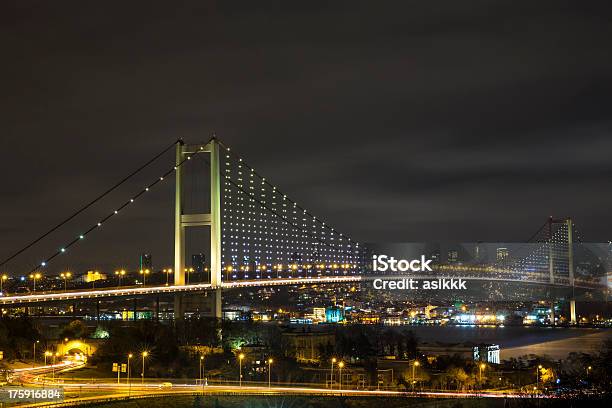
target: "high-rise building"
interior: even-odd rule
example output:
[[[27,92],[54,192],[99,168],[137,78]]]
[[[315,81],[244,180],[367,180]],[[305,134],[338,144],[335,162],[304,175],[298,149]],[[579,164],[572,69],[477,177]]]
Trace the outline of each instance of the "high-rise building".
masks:
[[[474,251],[474,262],[477,263],[481,263],[486,262],[487,258],[487,253],[485,245],[481,242],[477,242],[475,246]]]
[[[458,252],[457,250],[449,250],[447,254],[447,262],[450,263],[454,263],[458,262],[459,257]]]
[[[473,357],[474,361],[486,362],[496,364],[500,364],[500,349],[499,345],[491,344],[482,344],[473,347]]]
[[[142,270],[148,269],[152,271],[152,258],[151,254],[146,253],[142,253],[140,256],[139,263],[139,269]]]
[[[509,256],[509,253],[508,248],[502,247],[496,249],[496,261],[499,263],[503,262],[507,260]]]
[[[192,257],[192,267],[196,273],[200,273],[200,274],[204,272],[205,264],[205,256],[202,252],[197,254],[193,254]]]

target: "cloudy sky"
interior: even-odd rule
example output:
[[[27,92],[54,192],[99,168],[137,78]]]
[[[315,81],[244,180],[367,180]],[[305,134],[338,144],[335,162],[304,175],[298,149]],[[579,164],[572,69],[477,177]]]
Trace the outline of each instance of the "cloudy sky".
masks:
[[[608,2],[516,1],[358,2],[182,2],[180,6],[166,2],[3,1],[0,7],[0,88],[0,258],[5,256],[53,225],[179,137],[189,142],[206,141],[213,131],[268,179],[317,215],[360,241],[519,241],[527,239],[549,216],[572,216],[586,241],[612,240],[610,213],[612,206],[612,8]],[[153,252],[158,265],[170,262],[172,247],[172,184],[167,184],[107,226],[59,266],[133,264],[140,250]],[[12,271],[23,271],[83,229],[169,165],[173,159],[171,154],[146,174],[7,266]]]

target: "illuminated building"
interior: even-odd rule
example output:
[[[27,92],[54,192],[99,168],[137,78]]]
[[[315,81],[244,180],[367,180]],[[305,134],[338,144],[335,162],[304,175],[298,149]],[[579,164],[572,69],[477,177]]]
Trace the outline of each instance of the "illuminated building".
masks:
[[[88,273],[82,275],[76,279],[76,282],[83,283],[89,283],[101,280],[105,280],[107,279],[107,275],[99,272],[99,271],[90,270],[86,272]]]
[[[479,361],[491,363],[496,364],[500,364],[500,349],[499,345],[488,344],[481,344],[473,348],[473,357],[474,361]]]
[[[313,307],[312,309],[312,313],[308,313],[304,314],[304,318],[311,321],[311,323],[319,323],[326,322],[326,309],[322,307]]]
[[[201,253],[197,253],[199,254],[193,254],[192,257],[192,267],[196,273],[202,274],[204,272],[205,264],[205,255]]]
[[[509,256],[509,253],[508,248],[502,247],[496,249],[496,260],[498,263],[503,262],[507,260]]]
[[[337,307],[327,307],[325,313],[325,321],[328,323],[336,323],[340,322],[344,320],[344,314],[342,309]]]
[[[152,270],[152,255],[147,253],[142,253],[139,258],[139,270],[143,270],[147,269]]]

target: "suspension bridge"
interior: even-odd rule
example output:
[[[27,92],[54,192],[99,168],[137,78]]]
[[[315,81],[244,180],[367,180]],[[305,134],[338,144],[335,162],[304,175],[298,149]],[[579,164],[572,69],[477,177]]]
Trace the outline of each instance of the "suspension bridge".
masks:
[[[174,297],[174,317],[180,319],[187,307],[184,294],[206,292],[212,303],[212,313],[219,318],[221,312],[221,289],[289,285],[338,284],[366,282],[382,276],[371,271],[368,248],[337,230],[291,199],[218,139],[213,138],[205,144],[187,145],[180,139],[66,219],[5,259],[0,266],[28,250],[131,178],[171,149],[175,149],[175,161],[168,169],[141,190],[118,205],[106,215],[68,240],[66,244],[47,256],[27,274],[36,282],[37,276],[43,277],[47,266],[69,251],[73,251],[88,236],[145,197],[150,190],[174,176],[175,186],[173,283],[164,284],[70,289],[34,292],[0,297],[0,306],[13,307],[80,300],[170,295]],[[528,241],[527,250],[492,265],[436,264],[432,273],[421,278],[460,277],[465,279],[527,283],[574,288],[600,288],[601,280],[575,277],[574,267],[574,245],[580,241],[574,224],[570,218],[557,219],[551,217]],[[207,227],[210,233],[209,263],[206,268],[210,278],[205,282],[189,283],[190,268],[186,268],[186,231],[198,227]],[[204,211],[187,211],[185,200],[186,166],[195,160],[204,165],[210,187],[208,196],[200,206]],[[572,299],[572,321],[575,321],[575,303]]]

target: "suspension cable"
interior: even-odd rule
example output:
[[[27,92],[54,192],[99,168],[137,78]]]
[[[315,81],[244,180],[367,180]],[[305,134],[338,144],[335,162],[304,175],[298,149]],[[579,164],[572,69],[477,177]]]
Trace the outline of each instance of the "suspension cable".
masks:
[[[227,176],[223,176],[226,180],[243,193],[254,200],[262,207],[277,217],[281,218],[283,221],[297,229],[309,235],[321,244],[330,248],[335,251],[338,251],[338,248],[314,235],[309,231],[294,223],[285,216],[272,209],[261,200],[253,196],[251,196],[249,192],[228,177]],[[299,208],[306,214],[321,223],[318,219],[291,200],[288,200]],[[342,237],[347,238],[351,242],[358,244],[345,235],[339,233],[334,229],[324,224],[323,226],[338,234]],[[260,177],[264,182],[272,187],[275,187],[258,174],[249,166],[242,162],[247,167]],[[348,254],[352,253],[347,249],[341,250],[339,251]],[[217,142],[227,149],[227,147],[217,140]],[[209,163],[207,159],[203,159]]]
[[[89,208],[123,184],[131,178],[143,170],[169,150],[174,147],[178,143],[183,143],[182,139],[178,139],[149,160],[101,194],[77,210],[65,219],[15,252],[0,263],[0,267],[4,265],[39,242],[52,233],[73,219],[84,211]]]
[[[200,151],[196,151],[187,155],[178,163],[168,170],[155,180],[127,201],[118,207],[112,212],[107,215],[64,246],[48,257],[40,264],[33,268],[29,273],[33,273],[41,268],[46,266],[49,261],[58,256],[65,253],[67,249],[86,237],[85,236],[101,226],[112,217],[118,214],[122,209],[135,202],[135,200],[147,192],[153,187],[166,179],[166,177],[174,172]],[[172,145],[179,143],[184,144],[180,139]],[[204,149],[200,146],[200,150]]]
[[[292,203],[306,215],[310,216],[312,219],[323,227],[343,238],[346,238],[349,243],[353,243],[359,245],[358,242],[352,239],[348,236],[338,231],[334,228],[326,224],[300,205],[277,189],[278,193],[285,196],[288,201]],[[230,154],[236,158],[239,159],[242,164],[260,178],[264,183],[270,187],[277,188],[269,182],[266,178],[261,175],[254,169],[242,160],[242,158],[221,141],[216,139],[219,144]],[[298,227],[273,210],[269,208],[259,201],[258,202],[265,208],[301,231],[306,232],[302,228]],[[243,191],[248,195],[248,193],[244,189]],[[231,180],[229,181],[236,185]],[[237,186],[238,188],[243,189]],[[313,235],[309,233],[309,235]]]

